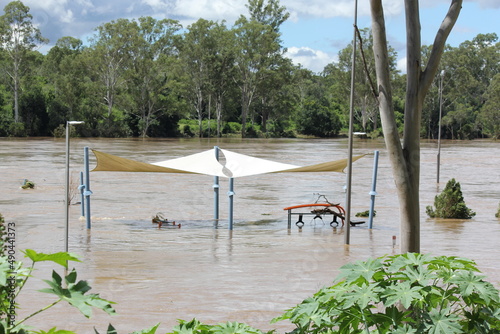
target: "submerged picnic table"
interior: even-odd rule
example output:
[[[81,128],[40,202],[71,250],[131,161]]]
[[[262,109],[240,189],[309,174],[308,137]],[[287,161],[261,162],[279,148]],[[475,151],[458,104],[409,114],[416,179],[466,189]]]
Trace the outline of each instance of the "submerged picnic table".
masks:
[[[323,222],[323,216],[328,215],[332,215],[332,220],[329,225],[336,228],[339,224],[338,218],[340,219],[343,227],[344,226],[346,213],[344,208],[338,204],[324,203],[313,203],[311,204],[304,204],[292,206],[284,208],[284,210],[288,211],[288,229],[291,229],[292,215],[297,215],[298,219],[295,224],[301,229],[305,224],[303,220],[303,215],[314,215],[313,219],[321,219]],[[364,223],[364,221],[352,221],[351,219],[350,224],[353,226]],[[306,208],[310,209],[306,212]]]

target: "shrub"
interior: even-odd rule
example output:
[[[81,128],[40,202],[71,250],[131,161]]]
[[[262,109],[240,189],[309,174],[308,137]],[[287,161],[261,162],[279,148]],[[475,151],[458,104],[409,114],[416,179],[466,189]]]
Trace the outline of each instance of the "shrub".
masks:
[[[472,218],[476,213],[471,210],[466,206],[461,190],[460,183],[456,182],[454,178],[449,180],[445,188],[441,194],[436,196],[434,201],[435,211],[431,206],[427,206],[426,209],[427,214],[432,218],[443,218],[466,219]]]
[[[340,272],[335,285],[322,289],[316,294],[272,321],[289,320],[297,326],[293,333],[406,333],[500,333],[500,303],[498,290],[491,284],[483,280],[473,261],[456,257],[432,256],[414,253],[401,254],[347,264],[340,268]]]

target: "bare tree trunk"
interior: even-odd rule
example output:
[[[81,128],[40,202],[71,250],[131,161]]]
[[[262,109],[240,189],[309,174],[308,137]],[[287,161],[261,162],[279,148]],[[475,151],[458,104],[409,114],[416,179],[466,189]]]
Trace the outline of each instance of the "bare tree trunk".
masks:
[[[401,253],[412,252],[420,252],[420,215],[419,192],[420,160],[420,126],[423,101],[437,72],[440,60],[443,53],[446,40],[456,20],[461,9],[462,0],[451,0],[450,8],[436,36],[427,67],[422,72],[421,55],[420,24],[418,0],[405,0],[407,39],[407,84],[405,108],[404,133],[402,145],[399,136],[394,113],[389,71],[389,62],[383,9],[381,0],[371,0],[371,5],[373,44],[377,78],[379,106],[384,136],[392,168],[400,205],[400,249]]]

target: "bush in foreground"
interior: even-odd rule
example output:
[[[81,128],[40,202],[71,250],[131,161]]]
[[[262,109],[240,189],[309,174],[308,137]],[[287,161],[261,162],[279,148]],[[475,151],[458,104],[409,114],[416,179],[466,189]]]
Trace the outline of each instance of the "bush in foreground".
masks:
[[[291,333],[391,333],[396,334],[401,333],[500,333],[500,311],[499,292],[493,285],[483,280],[474,262],[463,258],[441,256],[437,257],[413,253],[385,257],[347,264],[341,267],[340,274],[335,285],[323,289],[273,321],[289,320],[298,327]]]

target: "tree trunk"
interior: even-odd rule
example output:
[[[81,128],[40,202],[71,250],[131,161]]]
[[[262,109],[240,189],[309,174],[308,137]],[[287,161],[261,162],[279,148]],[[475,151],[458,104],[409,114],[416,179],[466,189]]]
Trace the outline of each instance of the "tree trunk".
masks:
[[[373,42],[378,90],[379,108],[386,145],[392,168],[400,205],[400,249],[401,253],[412,252],[420,252],[420,215],[419,192],[420,160],[420,126],[423,101],[437,71],[447,38],[456,20],[461,9],[462,0],[451,0],[450,8],[436,36],[427,67],[422,71],[421,60],[420,22],[418,0],[405,0],[407,39],[407,84],[405,108],[404,133],[402,145],[400,139],[395,119],[390,81],[389,62],[383,10],[381,0],[371,0],[371,7]]]

